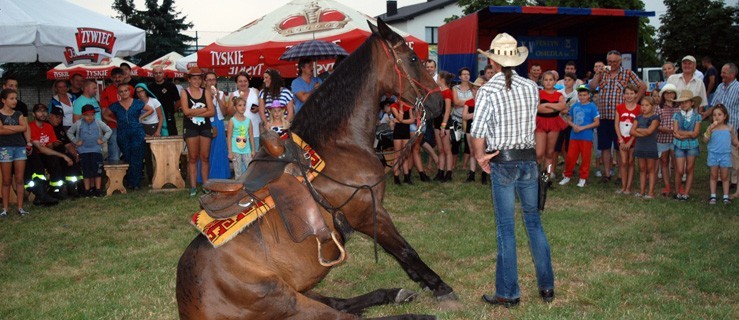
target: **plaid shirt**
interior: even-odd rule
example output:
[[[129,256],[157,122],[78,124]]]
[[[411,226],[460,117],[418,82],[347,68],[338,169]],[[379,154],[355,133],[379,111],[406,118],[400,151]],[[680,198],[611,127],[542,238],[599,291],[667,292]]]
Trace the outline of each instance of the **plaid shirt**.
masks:
[[[657,113],[660,117],[660,123],[659,127],[664,128],[671,130],[671,133],[666,133],[658,132],[657,137],[657,143],[673,143],[673,139],[674,137],[672,133],[673,127],[673,117],[675,113],[681,110],[676,106],[674,107],[667,107],[658,109]]]
[[[739,82],[735,79],[727,85],[722,82],[718,84],[712,102],[715,105],[721,103],[726,107],[729,114],[729,118],[728,125],[734,129],[734,132],[739,129]]]
[[[518,149],[529,149],[534,148],[535,142],[536,114],[539,101],[539,88],[533,81],[519,76],[513,71],[511,89],[507,90],[505,86],[505,75],[500,71],[477,91],[475,112],[470,133],[473,137],[486,139],[486,151]]]
[[[615,77],[610,77],[610,74],[603,75],[601,80],[598,85],[600,89],[599,93],[601,101],[598,105],[598,110],[602,119],[614,120],[616,117],[616,105],[623,103],[623,90],[630,84],[637,86],[642,82],[636,75],[635,73],[630,70],[620,67],[618,72]]]

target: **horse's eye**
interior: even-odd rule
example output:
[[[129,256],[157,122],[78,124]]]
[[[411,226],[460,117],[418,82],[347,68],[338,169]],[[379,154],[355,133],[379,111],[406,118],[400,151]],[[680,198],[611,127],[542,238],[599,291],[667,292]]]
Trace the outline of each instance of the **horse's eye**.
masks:
[[[418,61],[418,57],[414,56],[410,58],[411,62],[415,62],[414,63]]]

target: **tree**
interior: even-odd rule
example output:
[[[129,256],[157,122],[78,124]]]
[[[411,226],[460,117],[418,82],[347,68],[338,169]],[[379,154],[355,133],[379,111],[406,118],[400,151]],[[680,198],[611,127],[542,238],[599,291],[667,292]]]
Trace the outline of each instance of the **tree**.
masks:
[[[120,13],[119,18],[132,25],[140,28],[146,31],[147,35],[146,42],[146,51],[135,56],[132,62],[149,62],[172,51],[180,52],[184,52],[188,47],[187,43],[195,39],[182,33],[182,31],[189,29],[194,25],[190,22],[186,22],[186,16],[181,16],[181,12],[175,11],[174,4],[174,0],[163,0],[160,6],[157,0],[145,0],[146,11],[136,10],[132,0],[115,0],[113,8]]]
[[[665,61],[676,61],[689,54],[699,59],[704,56],[711,56],[715,66],[719,66],[725,62],[739,62],[739,47],[736,40],[739,32],[739,6],[726,6],[723,1],[707,0],[664,0],[667,11],[661,18],[662,25],[659,29],[659,44],[662,49],[662,55]]]
[[[510,5],[523,6],[527,5],[542,6],[568,7],[589,8],[617,8],[635,10],[644,10],[644,3],[640,0],[460,0],[458,3],[463,9],[464,14],[469,14],[489,6]],[[641,18],[638,31],[638,45],[637,60],[640,67],[658,65],[657,48],[655,37],[656,30],[648,22],[648,18]],[[450,17],[448,22],[459,17]]]

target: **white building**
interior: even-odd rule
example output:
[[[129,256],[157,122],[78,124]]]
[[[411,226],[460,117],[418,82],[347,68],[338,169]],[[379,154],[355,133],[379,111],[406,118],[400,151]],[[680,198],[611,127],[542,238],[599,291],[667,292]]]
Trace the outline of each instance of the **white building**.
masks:
[[[397,1],[391,0],[387,2],[387,9],[386,13],[377,17],[394,27],[412,35],[429,43],[429,58],[437,61],[436,46],[438,39],[438,27],[444,24],[444,20],[455,15],[460,17],[464,15],[463,10],[458,4],[456,0],[429,0],[425,2],[399,8],[397,6]]]

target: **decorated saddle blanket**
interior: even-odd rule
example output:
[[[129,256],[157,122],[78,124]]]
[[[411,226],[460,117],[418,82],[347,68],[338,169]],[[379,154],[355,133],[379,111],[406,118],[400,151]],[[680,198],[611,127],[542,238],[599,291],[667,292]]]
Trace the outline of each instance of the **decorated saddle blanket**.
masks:
[[[275,200],[270,194],[260,199],[254,199],[248,204],[239,204],[245,207],[242,211],[230,217],[223,219],[217,219],[210,216],[205,210],[201,210],[193,215],[191,221],[194,227],[204,235],[214,247],[218,247],[226,243],[259,218],[268,213],[271,209],[275,208]],[[310,182],[325,168],[325,163],[314,150],[297,135],[290,133],[286,133],[279,137],[283,140],[291,138],[303,151],[305,157],[310,159],[311,169],[305,172]],[[304,180],[302,176],[295,177],[300,181]]]

